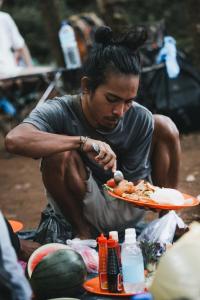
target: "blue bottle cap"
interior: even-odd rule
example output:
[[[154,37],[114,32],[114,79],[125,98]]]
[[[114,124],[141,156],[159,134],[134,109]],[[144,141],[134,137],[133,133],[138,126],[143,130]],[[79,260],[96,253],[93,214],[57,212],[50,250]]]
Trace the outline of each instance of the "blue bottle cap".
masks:
[[[131,295],[131,300],[153,300],[153,296],[149,293],[143,293],[141,294],[136,295],[132,296]]]
[[[61,26],[68,25],[70,23],[66,20],[62,20],[61,22]]]

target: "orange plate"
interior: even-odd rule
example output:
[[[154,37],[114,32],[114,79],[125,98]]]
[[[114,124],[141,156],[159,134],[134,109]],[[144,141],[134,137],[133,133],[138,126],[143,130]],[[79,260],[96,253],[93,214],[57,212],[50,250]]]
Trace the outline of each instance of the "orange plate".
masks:
[[[18,232],[19,231],[23,228],[23,224],[21,222],[14,220],[8,220],[14,232]]]
[[[125,297],[127,296],[131,296],[134,294],[130,293],[124,293],[126,292],[117,293],[113,293],[105,290],[101,290],[99,284],[99,277],[95,277],[87,281],[83,284],[83,287],[89,292],[96,294],[108,296],[121,296]]]
[[[145,198],[145,199],[136,200],[132,200],[124,197],[119,196],[108,190],[107,189],[108,194],[113,197],[116,198],[123,200],[123,201],[131,203],[137,206],[143,206],[143,207],[159,209],[166,210],[177,210],[182,208],[186,208],[194,206],[199,205],[199,200],[191,196],[186,194],[182,194],[184,197],[186,201],[184,204],[180,205],[163,204],[159,204],[150,199],[149,200]],[[191,199],[191,201],[188,200]]]

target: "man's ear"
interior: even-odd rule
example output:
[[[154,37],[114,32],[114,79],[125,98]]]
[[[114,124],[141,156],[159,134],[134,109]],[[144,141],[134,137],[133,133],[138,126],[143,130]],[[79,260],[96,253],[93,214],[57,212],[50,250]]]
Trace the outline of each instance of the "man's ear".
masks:
[[[81,82],[81,89],[83,94],[86,94],[90,92],[89,82],[90,80],[87,76],[83,76],[85,77],[82,77]]]

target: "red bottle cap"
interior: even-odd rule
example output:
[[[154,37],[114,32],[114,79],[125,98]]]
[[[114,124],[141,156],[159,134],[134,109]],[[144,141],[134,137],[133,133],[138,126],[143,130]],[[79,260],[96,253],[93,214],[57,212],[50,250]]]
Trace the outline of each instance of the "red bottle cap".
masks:
[[[101,234],[97,239],[98,244],[103,244],[101,243],[106,244],[107,243],[107,239],[103,234],[102,232]]]
[[[108,248],[112,248],[116,247],[116,241],[112,239],[109,238],[107,242],[107,244]]]

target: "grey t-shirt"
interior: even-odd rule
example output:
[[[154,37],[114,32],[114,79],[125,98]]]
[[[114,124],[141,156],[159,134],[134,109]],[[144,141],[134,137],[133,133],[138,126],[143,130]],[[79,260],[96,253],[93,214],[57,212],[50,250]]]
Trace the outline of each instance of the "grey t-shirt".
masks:
[[[44,104],[37,106],[23,122],[32,124],[40,130],[47,132],[72,136],[88,136],[95,139],[104,141],[108,143],[116,154],[117,156],[117,169],[122,171],[126,179],[133,181],[140,179],[144,179],[149,176],[151,171],[149,158],[149,154],[152,137],[153,127],[153,117],[149,110],[134,101],[132,106],[125,114],[114,129],[110,131],[98,130],[90,126],[85,117],[82,110],[80,100],[80,95],[76,96],[67,95],[60,98],[57,97],[51,100],[47,100]],[[96,163],[88,158],[84,153],[81,153],[83,159],[86,165],[91,169],[93,176],[100,185],[106,182],[112,175],[111,171],[106,171]]]

